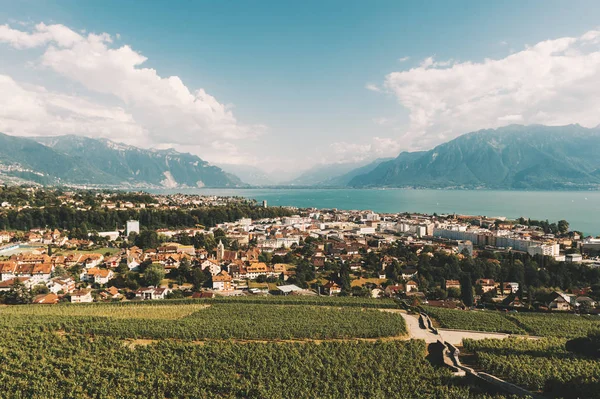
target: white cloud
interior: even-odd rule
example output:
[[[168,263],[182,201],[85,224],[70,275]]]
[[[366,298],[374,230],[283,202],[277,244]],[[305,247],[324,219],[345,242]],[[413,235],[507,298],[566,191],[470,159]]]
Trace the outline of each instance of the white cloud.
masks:
[[[342,163],[347,162],[358,162],[371,159],[396,156],[402,148],[400,142],[392,138],[373,137],[369,143],[360,143],[338,142],[332,143],[329,147],[331,151],[327,154],[327,163],[338,162]]]
[[[402,57],[398,59],[398,63],[399,61],[400,63],[408,61],[410,58],[410,56],[404,56],[406,57]]]
[[[566,37],[541,42],[501,59],[486,59],[480,62],[436,62],[433,57],[426,58],[418,67],[388,74],[383,85],[385,90],[394,94],[400,104],[409,111],[410,122],[406,134],[398,140],[404,142],[404,148],[417,149],[428,148],[464,133],[483,128],[496,127],[512,123],[559,125],[577,123],[590,127],[600,124],[600,93],[597,89],[600,85],[600,31],[590,31],[579,37]]]
[[[383,90],[376,85],[372,84],[368,84],[364,87],[368,90],[376,92],[380,92]]]
[[[44,89],[26,90],[25,85],[5,79],[4,83],[19,86],[22,90],[21,101],[13,103],[2,112],[2,123],[4,130],[23,135],[40,134],[52,135],[75,132],[79,129],[81,134],[106,137],[146,146],[162,146],[166,143],[180,147],[192,144],[206,152],[216,140],[230,140],[251,139],[265,132],[265,126],[246,126],[238,123],[230,108],[202,89],[190,90],[178,76],[162,77],[154,69],[143,67],[147,58],[127,45],[113,47],[112,37],[107,33],[83,35],[63,25],[47,25],[40,23],[29,31],[16,30],[6,25],[0,26],[0,43],[5,43],[17,49],[42,48],[43,53],[37,62],[39,66],[81,86],[81,90],[87,91],[87,98],[59,93],[44,93]],[[25,113],[36,116],[25,122],[21,116]],[[101,98],[109,100],[110,106],[102,105],[97,101]]]

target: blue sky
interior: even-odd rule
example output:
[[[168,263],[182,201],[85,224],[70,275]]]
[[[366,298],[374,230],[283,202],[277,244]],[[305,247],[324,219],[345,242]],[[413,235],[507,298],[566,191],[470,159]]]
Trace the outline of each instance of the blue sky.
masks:
[[[458,2],[440,1],[316,1],[294,2],[268,1],[101,1],[0,1],[0,24],[5,26],[4,39],[0,31],[0,74],[5,76],[6,91],[22,90],[23,104],[44,102],[43,109],[13,111],[40,116],[40,124],[18,122],[23,118],[0,113],[0,129],[11,134],[30,135],[73,133],[105,137],[147,147],[171,147],[195,153],[215,163],[249,163],[270,170],[297,171],[318,163],[356,161],[396,155],[401,150],[427,149],[467,131],[512,123],[580,123],[594,126],[600,122],[586,115],[593,113],[597,98],[579,88],[595,83],[596,74],[588,71],[584,82],[564,72],[579,71],[598,50],[596,38],[560,44],[559,38],[579,38],[600,26],[600,5],[595,1],[462,1]],[[60,25],[86,38],[87,33],[111,35],[100,52],[126,47],[148,59],[132,68],[152,68],[156,75],[150,80],[158,86],[121,90],[124,80],[111,86],[110,77],[100,75],[106,64],[91,71],[75,67],[83,53],[76,55],[69,45],[59,45],[47,30],[34,27],[41,22],[47,26]],[[156,111],[160,98],[178,98],[182,92],[161,94],[167,77],[176,75],[191,94],[201,88],[209,96],[178,108],[178,100]],[[523,51],[547,39],[558,48],[539,54]],[[582,110],[578,103],[570,111],[554,97],[566,95],[591,107]],[[482,92],[472,89],[465,74],[477,75]],[[535,107],[530,104],[536,90],[544,93]],[[31,42],[15,30],[28,35],[38,34],[39,41]],[[151,90],[158,98],[145,102],[146,90]],[[212,110],[209,116],[197,110],[205,105]],[[490,82],[500,68],[500,84]],[[538,75],[535,64],[550,66]],[[52,47],[58,47],[62,54],[48,54]],[[87,110],[75,109],[81,98]],[[151,85],[143,76],[135,84]],[[97,51],[91,45],[77,51]],[[127,80],[131,70],[119,70]],[[495,65],[487,65],[485,59],[497,60]],[[53,94],[41,94],[41,87]],[[83,119],[92,112],[92,120]],[[523,57],[509,57],[523,52]]]

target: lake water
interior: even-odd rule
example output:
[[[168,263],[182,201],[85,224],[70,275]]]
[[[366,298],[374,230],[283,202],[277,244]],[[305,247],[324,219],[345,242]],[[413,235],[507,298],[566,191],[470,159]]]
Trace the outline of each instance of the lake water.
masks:
[[[176,192],[205,195],[241,196],[258,200],[267,200],[268,205],[325,208],[335,208],[347,210],[372,210],[376,212],[415,212],[433,214],[453,213],[493,217],[504,216],[512,219],[520,217],[553,221],[564,219],[570,223],[571,229],[579,230],[587,234],[596,235],[600,234],[600,192],[594,191],[511,191],[465,190],[355,189],[191,189],[187,190],[161,190],[162,193]]]

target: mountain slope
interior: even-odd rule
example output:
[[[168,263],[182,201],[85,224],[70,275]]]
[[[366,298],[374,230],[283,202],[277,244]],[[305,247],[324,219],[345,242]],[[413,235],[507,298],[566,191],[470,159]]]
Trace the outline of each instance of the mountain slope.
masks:
[[[578,125],[557,127],[539,126],[521,126],[513,125],[495,130],[483,130],[463,135],[449,142],[440,145],[429,151],[414,153],[402,153],[395,159],[381,164],[372,171],[353,178],[348,184],[353,187],[400,187],[407,186],[439,188],[444,187],[527,189],[537,189],[596,188],[600,187],[600,159],[597,155],[600,150],[600,130],[584,128]]]
[[[263,186],[272,185],[276,183],[269,174],[262,170],[254,166],[248,165],[226,164],[217,163],[216,166],[227,172],[239,177],[242,181],[248,184],[258,186]]]
[[[143,187],[231,187],[244,185],[240,179],[233,175],[223,172],[220,168],[210,165],[195,155],[180,153],[173,150],[152,151],[119,144],[103,139],[94,139],[77,136],[42,137],[31,139],[0,134],[0,163],[3,174],[45,184],[72,184],[119,185]]]
[[[147,150],[117,143],[104,139],[93,139],[85,137],[69,135],[70,136],[45,137],[35,138],[41,143],[55,150],[69,155],[82,163],[87,163],[106,172],[124,182],[135,183],[143,182],[148,184],[167,187],[187,186],[194,187],[209,186],[214,187],[238,186],[243,185],[240,179],[233,175],[223,172],[220,168],[211,165],[194,155],[170,150]]]
[[[393,158],[380,158],[371,162],[366,165],[355,168],[341,175],[330,178],[320,183],[321,185],[332,186],[337,186],[342,187],[347,186],[350,181],[357,176],[369,173],[377,167],[382,163],[390,160]]]
[[[363,161],[359,162],[340,163],[324,164],[318,164],[305,171],[297,177],[283,184],[298,186],[310,186],[317,185],[321,186],[326,185],[337,185],[335,184],[330,184],[335,182],[337,178],[349,173],[358,168],[364,167],[369,161]]]

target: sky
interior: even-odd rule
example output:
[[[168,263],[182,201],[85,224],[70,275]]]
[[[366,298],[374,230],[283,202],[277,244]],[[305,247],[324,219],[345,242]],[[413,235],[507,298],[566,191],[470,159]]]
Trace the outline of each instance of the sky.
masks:
[[[170,148],[195,154],[212,163],[252,165],[275,174],[293,174],[318,164],[357,162],[398,155],[401,151],[427,150],[467,132],[516,123],[558,125],[577,123],[592,128],[600,123],[600,4],[596,1],[372,1],[159,1],[0,1],[0,132],[22,136],[49,136],[71,134],[105,138],[146,148]]]

